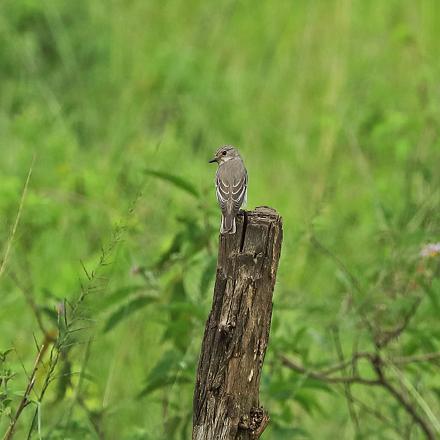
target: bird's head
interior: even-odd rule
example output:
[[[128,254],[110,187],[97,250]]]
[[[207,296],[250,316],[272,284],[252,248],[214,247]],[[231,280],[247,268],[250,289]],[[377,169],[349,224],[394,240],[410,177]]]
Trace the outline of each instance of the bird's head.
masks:
[[[213,163],[217,162],[220,165],[228,161],[237,157],[240,157],[238,152],[233,146],[229,145],[224,145],[218,149],[213,159],[208,162]]]

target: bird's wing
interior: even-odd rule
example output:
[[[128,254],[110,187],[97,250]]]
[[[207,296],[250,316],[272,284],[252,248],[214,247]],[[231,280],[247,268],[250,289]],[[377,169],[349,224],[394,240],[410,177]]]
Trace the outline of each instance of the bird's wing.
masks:
[[[216,193],[218,201],[222,211],[228,213],[238,212],[245,201],[247,193],[247,187],[248,179],[246,170],[242,164],[243,163],[237,161],[236,163],[232,163],[227,167],[222,166],[218,169],[216,177]]]
[[[234,182],[232,186],[232,197],[234,209],[238,212],[245,201],[247,197],[247,188],[248,180],[247,173],[245,170],[243,177],[237,181]]]
[[[230,201],[230,183],[223,179],[219,172],[217,172],[216,179],[216,194],[218,202],[223,213],[224,211],[228,212],[231,204]]]

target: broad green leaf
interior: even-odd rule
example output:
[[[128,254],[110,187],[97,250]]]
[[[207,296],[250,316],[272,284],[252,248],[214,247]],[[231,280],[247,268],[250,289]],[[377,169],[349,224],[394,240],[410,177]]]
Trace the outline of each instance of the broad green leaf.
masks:
[[[162,357],[148,375],[145,386],[138,396],[142,397],[158,389],[177,384],[191,383],[193,380],[191,372],[194,366],[185,362],[183,353],[177,350],[168,350]]]
[[[175,435],[178,428],[182,420],[181,416],[176,416],[166,420],[165,425],[165,433],[168,437],[169,438],[175,438]]]
[[[160,378],[154,381],[149,382],[147,386],[139,393],[138,397],[140,398],[145,396],[151,393],[156,390],[170,386],[181,384],[186,384],[194,382],[191,378],[183,376],[177,376],[175,377],[166,377]]]
[[[122,287],[113,291],[108,294],[102,296],[102,297],[99,301],[99,306],[101,310],[105,309],[114,305],[128,298],[130,294],[141,291],[146,289],[145,285],[134,285]]]
[[[190,322],[190,318],[187,314],[184,316],[177,316],[171,320],[168,324],[163,336],[164,341],[170,340],[177,349],[183,350],[187,347],[190,342],[191,328]]]
[[[42,313],[48,317],[52,322],[53,323],[57,325],[58,323],[58,316],[56,311],[54,307],[43,306],[41,309]]]
[[[160,179],[168,182],[172,184],[178,188],[199,199],[199,194],[198,190],[194,186],[194,185],[187,180],[179,176],[166,172],[159,171],[148,169],[144,171],[145,173]]]
[[[173,256],[181,252],[181,250],[186,237],[185,236],[185,232],[181,231],[175,235],[171,244],[168,248],[160,257],[158,261],[155,266],[157,270],[162,270],[167,263],[169,263]]]
[[[125,319],[140,309],[148,305],[157,301],[157,298],[152,296],[139,296],[132,299],[120,307],[114,312],[110,316],[107,321],[104,328],[104,333],[106,333],[112,329],[123,320]]]
[[[195,304],[191,302],[187,301],[188,302],[182,301],[173,301],[168,304],[164,304],[160,305],[160,308],[170,312],[179,313],[184,313],[187,317],[193,316],[203,321],[206,319],[206,313],[204,307],[200,304]],[[187,319],[184,320],[187,322]]]
[[[11,348],[12,349],[8,349],[2,352],[0,352],[0,362],[5,362],[6,359],[9,353],[10,353],[15,350]]]
[[[322,408],[318,402],[317,396],[312,394],[313,393],[306,392],[302,390],[299,390],[292,396],[295,401],[299,403],[302,408],[308,413],[311,414],[316,410],[319,412],[323,412]]]
[[[169,372],[177,368],[178,365],[181,368],[186,365],[181,363],[184,356],[182,352],[175,350],[168,350],[163,354],[161,358],[156,365],[152,369],[148,375],[147,382],[156,380],[157,379],[169,375]]]

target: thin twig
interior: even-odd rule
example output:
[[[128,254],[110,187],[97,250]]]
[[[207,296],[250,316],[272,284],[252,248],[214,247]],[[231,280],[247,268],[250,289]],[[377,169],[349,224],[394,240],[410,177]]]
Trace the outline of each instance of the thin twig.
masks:
[[[440,361],[440,352],[433,352],[431,353],[427,353],[425,354],[393,358],[391,359],[392,363],[396,364],[397,365],[404,365],[414,363],[433,362]]]
[[[435,440],[435,435],[431,428],[429,424],[417,411],[415,407],[409,399],[396,387],[387,379],[385,375],[383,370],[384,364],[383,360],[378,356],[373,363],[372,361],[372,365],[376,372],[379,381],[383,388],[387,390],[401,405],[419,427],[424,432],[426,436],[429,440]]]
[[[440,422],[435,415],[431,409],[428,404],[413,385],[402,373],[392,362],[387,362],[387,365],[398,378],[403,387],[412,395],[414,399],[425,414],[437,433],[440,434]]]
[[[320,369],[311,369],[316,373],[320,375],[327,376],[345,369],[350,366],[357,365],[359,360],[364,359],[371,361],[375,356],[375,354],[368,352],[358,352],[353,354],[352,358],[331,365]]]
[[[54,344],[50,352],[50,356],[48,364],[46,376],[44,380],[43,386],[41,390],[37,401],[40,405],[52,380],[52,377],[57,365],[60,354],[60,352],[56,344]],[[33,416],[28,434],[27,440],[30,440],[38,418],[38,406],[35,411]]]
[[[395,386],[387,379],[384,373],[385,361],[378,355],[367,357],[377,375],[377,379],[367,379],[355,374],[351,376],[338,377],[330,376],[320,371],[315,371],[309,370],[297,364],[282,354],[280,358],[283,365],[299,373],[304,374],[308,377],[327,383],[336,384],[358,384],[374,386],[380,386],[386,390],[394,399],[398,401],[403,408],[410,416],[424,433],[427,439],[431,440],[435,439],[435,435],[429,422],[422,417],[418,412],[416,408],[408,398]],[[353,358],[357,358],[355,353]],[[338,365],[345,365],[343,363]]]
[[[387,331],[377,336],[375,341],[377,348],[381,349],[385,347],[392,341],[398,338],[406,329],[415,315],[422,301],[422,297],[418,297],[414,302],[409,310],[404,317],[403,321],[398,325],[395,329]]]
[[[6,246],[3,259],[0,264],[0,278],[1,278],[5,270],[8,259],[12,246],[13,241],[18,227],[22,212],[29,184],[33,169],[35,161],[35,155],[34,155],[30,166],[20,200],[19,206],[11,233]]]
[[[355,376],[339,377],[329,376],[320,372],[309,370],[297,364],[288,358],[281,354],[280,358],[283,365],[299,373],[304,374],[309,377],[323,382],[337,384],[337,383],[341,384],[348,383],[353,384],[374,385],[381,385],[380,380],[368,379],[363,378],[360,376]]]
[[[10,424],[2,440],[10,440],[13,438],[18,421],[23,411],[31,402],[29,399],[29,397],[34,387],[36,379],[36,375],[44,352],[45,352],[45,344],[42,344],[38,352],[31,375],[30,375],[26,389],[24,394],[17,409],[15,414],[11,420]]]
[[[404,394],[402,393],[395,387],[389,382],[385,380],[382,382],[382,386],[389,391],[389,392],[403,407],[425,434],[427,439],[431,440],[435,440],[435,435],[430,426],[426,420],[420,416],[410,401],[406,398]]]
[[[358,416],[354,407],[353,398],[350,385],[349,383],[344,383],[344,393],[346,398],[348,410],[354,427],[355,432],[357,438],[360,434],[360,427],[359,420]],[[333,335],[336,349],[340,363],[344,362],[344,356],[342,347],[339,335],[339,330],[336,326],[333,329]],[[345,376],[347,373],[345,366],[342,371]],[[354,361],[350,364],[354,365]]]
[[[384,423],[385,426],[392,427],[397,433],[401,434],[401,432],[399,426],[395,424],[392,420],[385,416],[384,416],[383,412],[380,411],[370,407],[365,403],[359,399],[353,396],[353,402],[361,408],[361,409],[370,414],[379,420]]]
[[[72,303],[65,300],[58,314],[58,336],[52,347],[49,360],[46,374],[44,378],[42,388],[38,400],[40,405],[48,389],[54,378],[54,374],[58,364],[60,357],[62,357],[69,346],[78,343],[72,340],[72,332],[79,330],[75,328],[77,322],[85,319],[81,315],[81,311],[84,307],[83,303],[87,296],[96,290],[97,286],[95,283],[99,281],[107,283],[108,279],[99,277],[98,271],[110,263],[109,257],[113,254],[115,247],[119,244],[126,229],[126,226],[117,225],[113,231],[111,239],[108,245],[102,248],[100,257],[94,269],[90,272],[86,271],[87,279],[87,283],[81,286],[80,292],[76,300]],[[34,413],[28,434],[27,439],[30,439],[35,428],[38,416],[38,408]],[[135,200],[130,207],[128,214],[131,215],[141,194],[138,193]],[[67,316],[66,304],[70,305],[70,311],[69,316]]]

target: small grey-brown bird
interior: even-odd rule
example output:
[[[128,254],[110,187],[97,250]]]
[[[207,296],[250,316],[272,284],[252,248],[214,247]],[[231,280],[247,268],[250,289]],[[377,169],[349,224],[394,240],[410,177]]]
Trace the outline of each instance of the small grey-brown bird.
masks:
[[[224,145],[218,149],[214,157],[209,163],[218,162],[218,167],[215,182],[217,199],[222,213],[222,218],[220,230],[221,234],[235,234],[236,230],[236,216],[242,206],[246,204],[248,179],[247,172],[242,159],[237,150],[232,145]]]

